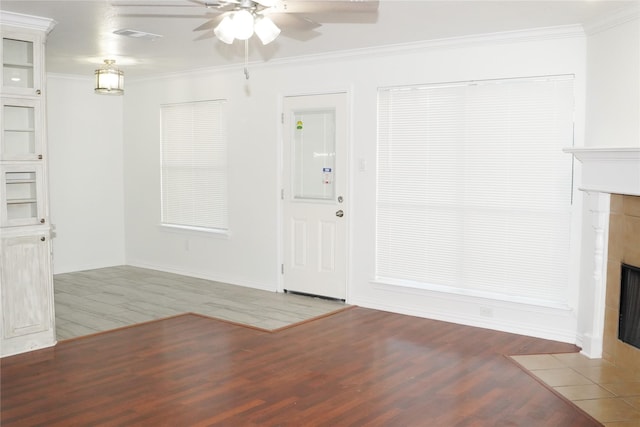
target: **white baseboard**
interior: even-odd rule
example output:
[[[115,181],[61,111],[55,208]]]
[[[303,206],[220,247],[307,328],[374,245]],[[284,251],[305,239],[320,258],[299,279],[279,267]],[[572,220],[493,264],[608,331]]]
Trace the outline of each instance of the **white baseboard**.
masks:
[[[126,264],[134,267],[145,268],[164,272],[177,274],[192,277],[223,283],[266,291],[275,292],[277,291],[277,285],[258,282],[249,281],[232,277],[218,275],[194,271],[163,265],[158,265],[134,260],[130,260]]]
[[[468,301],[461,301],[459,305],[450,300],[445,304],[436,303],[432,305],[421,307],[399,304],[390,304],[372,299],[352,297],[348,303],[363,307],[436,320],[528,336],[573,344],[577,342],[575,327],[575,321],[570,311],[554,309],[534,310],[524,310],[520,307],[509,307],[510,304],[502,302],[495,306],[485,300],[475,304]],[[479,314],[488,307],[491,311],[492,317],[487,317]],[[469,308],[475,305],[475,309]],[[514,311],[520,314],[514,315]]]

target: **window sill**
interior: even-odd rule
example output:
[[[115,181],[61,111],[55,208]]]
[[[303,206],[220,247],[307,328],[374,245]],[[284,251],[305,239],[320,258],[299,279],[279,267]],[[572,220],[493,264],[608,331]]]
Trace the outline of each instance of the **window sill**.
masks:
[[[549,309],[555,309],[571,311],[571,308],[565,303],[549,301],[528,297],[521,297],[494,292],[480,290],[466,289],[434,284],[425,283],[381,277],[378,277],[370,282],[375,288],[383,290],[390,290],[396,292],[401,289],[407,292],[412,293],[423,291],[474,298],[478,298],[506,303],[514,303],[521,304]]]
[[[223,239],[229,239],[231,235],[231,230],[213,229],[196,227],[188,226],[184,226],[164,224],[159,224],[158,226],[161,231],[180,234],[198,235],[200,236],[205,235],[216,238]]]

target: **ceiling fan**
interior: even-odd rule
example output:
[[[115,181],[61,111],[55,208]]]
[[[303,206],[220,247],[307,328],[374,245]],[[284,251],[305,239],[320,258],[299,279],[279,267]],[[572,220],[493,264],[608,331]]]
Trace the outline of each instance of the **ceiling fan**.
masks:
[[[148,7],[156,9],[153,14],[146,13],[122,14],[120,16],[154,17],[190,17],[205,18],[209,17],[208,21],[194,29],[194,31],[213,30],[217,38],[224,43],[231,44],[236,40],[247,40],[255,34],[265,46],[276,39],[281,32],[283,36],[299,40],[307,40],[320,34],[314,30],[321,26],[320,22],[329,23],[369,23],[377,21],[378,0],[190,0],[176,1],[112,0],[111,5],[118,7]],[[161,14],[162,8],[192,7],[197,6],[206,8],[204,14]]]
[[[118,7],[154,7],[154,13],[127,13],[118,15],[125,16],[148,17],[161,17],[165,18],[180,17],[209,18],[205,23],[195,28],[194,31],[212,30],[216,37],[224,43],[231,44],[236,40],[244,41],[245,55],[245,77],[249,80],[248,65],[248,40],[255,34],[264,45],[273,42],[281,33],[287,37],[304,41],[321,34],[314,30],[321,26],[320,22],[331,23],[369,23],[377,21],[378,0],[190,0],[176,1],[112,0],[111,5]],[[198,14],[167,14],[158,12],[178,7],[193,7],[195,6],[204,7],[205,13]]]

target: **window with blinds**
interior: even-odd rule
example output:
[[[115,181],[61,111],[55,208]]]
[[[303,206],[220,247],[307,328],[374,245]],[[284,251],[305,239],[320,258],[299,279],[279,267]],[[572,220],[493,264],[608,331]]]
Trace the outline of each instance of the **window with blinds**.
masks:
[[[161,105],[161,224],[171,226],[209,230],[228,230],[227,183],[227,147],[225,123],[225,100],[220,100],[165,105]]]
[[[380,282],[546,305],[567,304],[568,285],[572,176],[572,157],[561,150],[573,145],[573,76],[551,76],[542,78],[512,79],[401,87],[381,88],[378,92],[378,138],[376,224],[376,276]]]

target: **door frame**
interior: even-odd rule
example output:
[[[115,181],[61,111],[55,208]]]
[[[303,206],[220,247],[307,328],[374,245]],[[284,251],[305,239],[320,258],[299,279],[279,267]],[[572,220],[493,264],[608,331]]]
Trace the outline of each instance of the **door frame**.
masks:
[[[352,256],[351,252],[353,205],[351,200],[352,188],[352,176],[353,170],[352,166],[353,132],[353,88],[337,88],[332,90],[290,92],[278,94],[277,123],[277,186],[276,190],[277,210],[277,263],[276,267],[277,281],[276,292],[284,293],[284,279],[282,269],[284,262],[284,232],[283,215],[284,211],[282,193],[284,186],[284,128],[283,124],[284,110],[284,99],[290,97],[311,96],[335,94],[344,94],[346,104],[345,109],[347,117],[345,119],[347,127],[346,145],[345,150],[347,170],[345,174],[345,192],[344,196],[349,202],[350,209],[346,216],[345,257],[345,291],[346,295],[345,302],[349,303],[351,296],[351,264]]]

